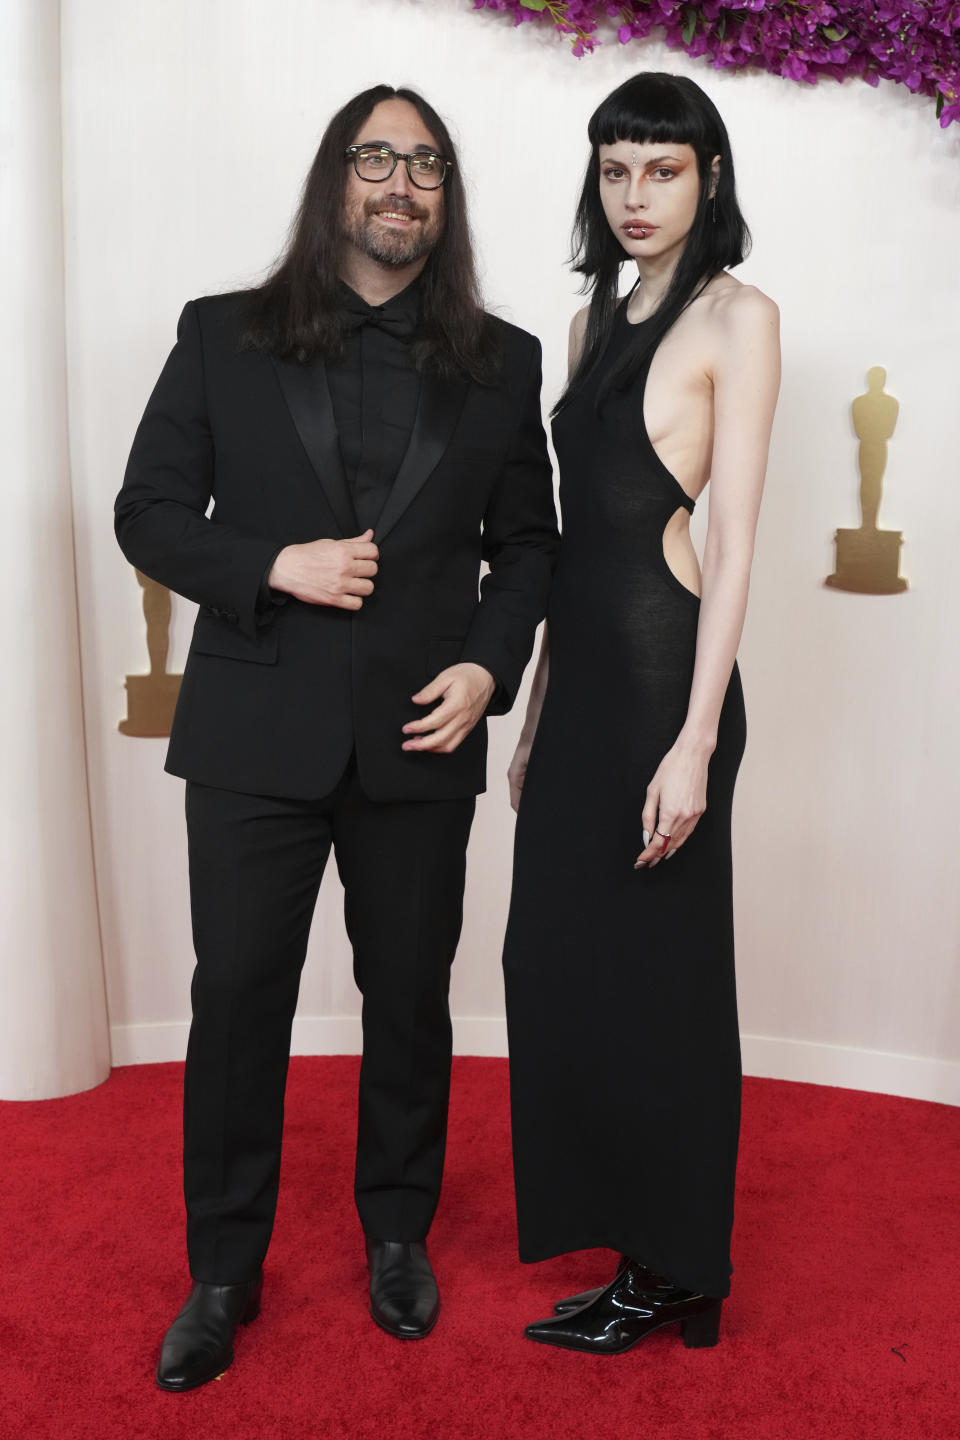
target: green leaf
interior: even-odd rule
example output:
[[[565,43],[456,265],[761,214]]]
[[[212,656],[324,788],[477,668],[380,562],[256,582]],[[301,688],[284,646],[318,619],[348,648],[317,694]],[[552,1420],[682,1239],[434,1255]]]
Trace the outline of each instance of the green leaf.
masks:
[[[696,9],[692,6],[687,6],[687,18],[682,33],[683,42],[686,44],[690,43],[696,29],[698,16]]]
[[[825,38],[833,42],[837,42],[843,39],[850,33],[848,27],[838,26],[831,26],[823,28],[823,33]]]
[[[541,12],[545,10],[547,6],[548,0],[520,0],[522,8],[526,8],[532,11]]]
[[[721,41],[725,38],[727,22],[727,15],[726,11],[722,11],[719,18],[717,28],[719,37]]]
[[[945,97],[942,92],[938,92],[936,107],[936,118],[940,118],[945,102]]]

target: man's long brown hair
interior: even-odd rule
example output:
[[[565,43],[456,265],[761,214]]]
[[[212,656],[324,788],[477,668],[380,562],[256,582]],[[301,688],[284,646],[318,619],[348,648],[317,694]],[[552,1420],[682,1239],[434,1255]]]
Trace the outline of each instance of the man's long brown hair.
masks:
[[[243,339],[244,346],[302,362],[318,354],[334,358],[341,354],[348,324],[337,277],[348,169],[345,151],[376,105],[392,98],[411,103],[446,158],[452,162],[443,187],[443,228],[422,272],[422,324],[416,351],[418,363],[445,377],[465,375],[484,384],[496,378],[496,349],[491,322],[481,303],[467,215],[465,191],[454,143],[442,119],[418,93],[379,84],[353,97],[333,116],[322,138],[305,183],[287,248],[264,283],[251,291],[251,307]]]

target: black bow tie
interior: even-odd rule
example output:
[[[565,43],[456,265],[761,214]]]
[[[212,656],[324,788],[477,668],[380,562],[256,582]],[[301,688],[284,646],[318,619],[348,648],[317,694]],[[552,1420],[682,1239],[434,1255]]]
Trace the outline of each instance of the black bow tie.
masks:
[[[357,330],[368,323],[399,340],[410,340],[414,338],[418,329],[419,309],[416,296],[402,291],[402,297],[377,307],[371,306],[351,292],[347,297],[347,320],[350,330]]]

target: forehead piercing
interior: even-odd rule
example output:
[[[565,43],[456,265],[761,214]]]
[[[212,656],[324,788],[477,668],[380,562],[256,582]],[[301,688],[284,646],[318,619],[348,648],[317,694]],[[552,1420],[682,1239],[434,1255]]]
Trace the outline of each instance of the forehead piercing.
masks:
[[[636,166],[640,163],[635,150],[631,152],[631,165]]]

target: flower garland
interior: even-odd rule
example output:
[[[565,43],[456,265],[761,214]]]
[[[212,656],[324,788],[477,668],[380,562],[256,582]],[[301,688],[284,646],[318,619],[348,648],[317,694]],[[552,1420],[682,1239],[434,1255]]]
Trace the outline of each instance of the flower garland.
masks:
[[[573,54],[579,57],[599,45],[596,35],[602,20],[615,21],[620,44],[648,37],[654,29],[662,28],[667,46],[684,49],[692,57],[709,56],[714,68],[758,66],[783,77],[812,84],[825,75],[837,80],[857,75],[875,87],[883,77],[906,85],[910,91],[935,98],[941,127],[960,119],[960,0],[927,0],[923,3],[890,3],[886,0],[703,0],[697,4],[679,0],[566,0],[473,0],[473,8],[511,12],[516,24],[545,17],[571,40]]]

